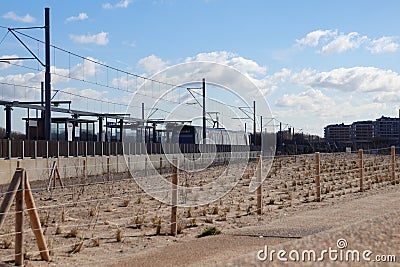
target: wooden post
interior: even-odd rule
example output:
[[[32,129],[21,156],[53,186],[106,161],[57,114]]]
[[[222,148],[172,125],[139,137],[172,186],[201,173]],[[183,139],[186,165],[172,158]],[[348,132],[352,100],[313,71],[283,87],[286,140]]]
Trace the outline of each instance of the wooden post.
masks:
[[[363,192],[364,191],[363,184],[363,150],[361,149],[358,150],[359,166],[359,180],[360,192]]]
[[[321,200],[320,194],[321,190],[320,185],[320,157],[319,152],[315,152],[315,164],[316,174],[315,178],[316,190],[316,197],[315,201],[320,202]]]
[[[37,241],[37,243],[40,253],[41,257],[43,260],[50,261],[50,257],[48,248],[47,247],[41,226],[39,218],[37,211],[36,205],[35,205],[28,178],[25,173],[25,201],[27,209],[30,219],[32,229]]]
[[[83,161],[83,171],[85,179],[86,181],[87,177],[87,156]]]
[[[23,229],[24,221],[23,206],[25,202],[30,219],[32,229],[36,238],[41,257],[44,260],[49,261],[50,259],[49,253],[43,234],[39,218],[31,191],[31,188],[25,170],[21,168],[17,168],[1,206],[0,211],[0,230],[4,222],[6,216],[15,197],[15,200],[15,252],[15,265],[20,266],[24,265],[24,251],[23,247],[24,243],[23,236]]]
[[[257,159],[257,163],[256,166],[257,166],[256,170],[257,182],[258,186],[256,191],[257,197],[257,212],[260,216],[262,213],[262,157],[260,154]]]
[[[22,178],[25,176],[25,170],[21,170],[19,179],[20,181],[19,185],[18,190],[15,196],[15,212],[16,210],[15,217],[15,266],[24,266],[24,247],[23,249],[24,242],[23,235],[24,227],[23,229],[24,223],[23,209],[24,201],[25,179]]]
[[[0,208],[0,230],[2,227],[6,216],[11,207],[13,201],[17,192],[18,187],[19,187],[22,175],[22,171],[21,169],[17,169],[11,181],[4,198]]]
[[[392,185],[396,184],[395,171],[395,146],[391,146],[391,171]]]
[[[110,181],[110,157],[107,157],[107,169],[108,181]]]
[[[172,186],[172,200],[171,205],[172,203],[171,216],[171,235],[176,236],[177,234],[177,210],[178,196],[177,192],[178,178],[178,168],[177,164],[178,162],[176,158],[175,157],[172,161],[172,182],[171,180]]]

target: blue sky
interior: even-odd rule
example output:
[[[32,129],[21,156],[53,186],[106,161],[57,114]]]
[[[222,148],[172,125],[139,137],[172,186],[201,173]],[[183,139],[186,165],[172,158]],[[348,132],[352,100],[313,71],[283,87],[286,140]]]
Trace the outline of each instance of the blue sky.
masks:
[[[38,26],[44,23],[44,7],[51,7],[51,43],[61,48],[123,70],[147,76],[151,75],[168,66],[196,60],[212,61],[237,68],[246,75],[260,88],[268,102],[275,118],[305,132],[322,135],[324,126],[328,124],[378,118],[382,116],[398,116],[400,79],[399,53],[400,47],[400,32],[399,1],[277,1],[171,0],[149,1],[142,0],[104,1],[7,1],[2,1],[0,16],[0,25],[6,27]],[[114,103],[125,101],[125,97],[117,92],[97,88],[88,84],[80,84],[54,79],[53,88],[65,88],[74,94],[109,100]],[[20,85],[38,86],[38,71],[0,63],[0,81]],[[27,56],[6,29],[0,28],[0,38],[6,37],[0,44],[0,58],[12,55]],[[73,62],[61,53],[53,55],[55,68],[60,70],[79,66],[79,59]],[[3,87],[2,99],[22,94],[11,87]],[[43,40],[43,33],[38,29],[23,32]],[[30,42],[34,51],[43,56],[42,48],[35,42]],[[37,63],[23,61],[17,64],[37,67]],[[0,123],[4,124],[4,117],[0,112]],[[97,104],[86,102],[88,108]]]

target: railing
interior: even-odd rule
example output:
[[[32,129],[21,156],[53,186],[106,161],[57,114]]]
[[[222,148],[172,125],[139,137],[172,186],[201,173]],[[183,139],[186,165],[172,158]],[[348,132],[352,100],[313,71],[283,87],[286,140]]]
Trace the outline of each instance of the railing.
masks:
[[[4,139],[0,141],[0,158],[8,159],[13,158],[34,158],[63,157],[86,156],[121,155],[128,154],[132,155],[149,154],[195,153],[228,152],[234,152],[259,151],[258,147],[252,147],[237,145],[219,145],[215,146],[210,144],[205,144],[201,145],[195,144],[181,144],[141,143],[104,142],[86,141],[60,141],[54,140],[50,141],[40,140],[8,140]]]

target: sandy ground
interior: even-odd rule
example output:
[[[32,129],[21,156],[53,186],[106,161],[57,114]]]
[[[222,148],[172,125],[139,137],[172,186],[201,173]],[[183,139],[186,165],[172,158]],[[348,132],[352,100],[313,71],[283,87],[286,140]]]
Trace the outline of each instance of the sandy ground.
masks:
[[[321,202],[315,202],[315,167],[313,155],[276,158],[263,186],[263,215],[256,215],[256,195],[248,190],[255,168],[254,162],[249,164],[235,187],[226,195],[210,204],[189,208],[178,208],[178,225],[181,232],[176,236],[169,236],[171,207],[158,201],[143,192],[129,174],[109,177],[80,177],[81,170],[77,169],[77,177],[64,181],[67,187],[46,191],[46,182],[33,184],[34,195],[45,236],[51,251],[52,261],[48,263],[40,260],[35,241],[28,220],[25,224],[25,266],[198,266],[260,264],[255,259],[255,253],[266,245],[279,249],[284,245],[293,244],[293,248],[300,248],[302,240],[319,245],[335,245],[338,236],[347,239],[351,247],[360,239],[381,244],[379,248],[373,247],[377,253],[391,253],[395,243],[400,238],[389,231],[379,232],[379,225],[395,224],[396,215],[386,217],[399,209],[394,204],[399,202],[399,185],[391,181],[390,156],[364,156],[364,192],[359,192],[357,157],[353,154],[322,154],[321,159]],[[0,259],[3,265],[13,265],[13,248],[14,216],[9,215],[0,233]],[[213,166],[196,175],[180,173],[180,184],[191,187],[206,183],[223,173],[224,166]],[[216,227],[222,231],[222,235],[200,238],[196,237],[207,227]],[[362,231],[370,226],[377,227],[369,235]],[[396,172],[399,172],[400,162],[396,162]],[[360,243],[365,250],[369,243]],[[163,173],[164,177],[169,178],[171,174]],[[3,187],[2,198],[7,188]],[[400,227],[397,222],[392,228]],[[353,229],[360,229],[359,233]]]
[[[347,249],[363,251],[368,250],[372,251],[371,261],[374,260],[374,255],[398,255],[397,263],[382,263],[362,261],[358,262],[346,262],[344,257],[343,262],[330,260],[327,255],[323,262],[306,262],[296,263],[300,266],[347,266],[351,263],[355,266],[399,265],[400,259],[400,226],[398,218],[400,214],[400,208],[398,204],[400,200],[399,190],[394,190],[390,192],[336,204],[331,206],[299,213],[280,219],[274,220],[262,226],[249,227],[228,231],[225,235],[208,237],[183,244],[172,245],[162,249],[152,250],[128,259],[121,259],[115,266],[250,266],[258,265],[281,266],[285,263],[277,260],[276,253],[273,260],[259,261],[256,256],[258,251],[264,249],[265,245],[269,246],[269,251],[284,249],[288,252],[292,250],[308,250],[313,249],[317,251],[331,247],[338,250],[336,241],[343,238],[348,242]],[[285,264],[295,265],[293,261]]]

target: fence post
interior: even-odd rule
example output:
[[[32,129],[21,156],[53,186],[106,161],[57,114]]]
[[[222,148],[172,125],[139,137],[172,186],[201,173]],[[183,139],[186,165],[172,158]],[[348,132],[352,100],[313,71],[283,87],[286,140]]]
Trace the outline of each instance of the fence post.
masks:
[[[262,213],[262,157],[260,154],[257,159],[256,170],[257,182],[258,186],[256,191],[257,197],[257,212],[260,216]]]
[[[395,185],[396,184],[395,173],[395,146],[391,146],[391,171],[392,185]]]
[[[49,158],[49,145],[47,140],[46,143],[46,158]]]
[[[363,150],[361,149],[358,150],[359,166],[359,180],[360,192],[363,192],[364,191],[363,184]]]
[[[57,158],[59,158],[60,154],[60,148],[59,139],[57,142]]]
[[[108,181],[110,181],[110,157],[107,157],[107,167]]]
[[[50,261],[50,258],[49,251],[46,244],[42,229],[34,200],[28,178],[25,171],[24,179],[25,181],[25,201],[33,231],[36,238],[41,257],[43,260]]]
[[[315,178],[316,190],[316,197],[315,201],[320,202],[321,200],[320,194],[321,190],[320,185],[320,156],[319,152],[315,152],[315,164],[316,174]]]
[[[25,181],[24,177],[25,173],[24,171],[21,171],[20,181],[17,193],[16,192],[15,212],[16,210],[15,217],[15,233],[16,231],[15,238],[15,265],[18,266],[23,266],[24,264],[24,253],[23,248],[24,242],[23,235],[24,215],[23,211],[24,199]]]
[[[171,205],[172,203],[171,214],[171,235],[176,236],[177,234],[177,212],[178,194],[177,190],[178,178],[178,171],[177,164],[178,162],[176,158],[173,158],[172,163],[172,179],[171,184],[172,182],[172,198]]]

